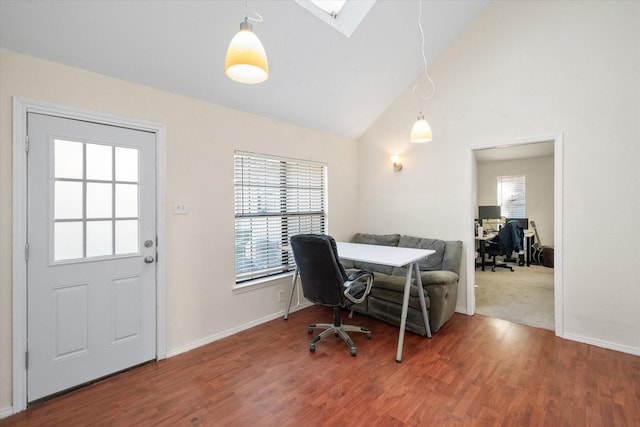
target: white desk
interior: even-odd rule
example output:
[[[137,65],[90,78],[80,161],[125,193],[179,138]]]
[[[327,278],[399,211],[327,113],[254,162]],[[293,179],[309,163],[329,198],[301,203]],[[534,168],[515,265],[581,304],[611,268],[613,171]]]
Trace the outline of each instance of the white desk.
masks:
[[[408,308],[412,275],[415,275],[419,298],[428,338],[431,334],[423,289],[418,265],[418,261],[434,253],[434,250],[408,248],[340,242],[336,242],[339,256],[343,259],[400,267],[407,266],[407,270],[404,291],[397,351],[396,362],[400,363],[402,359],[402,353]],[[288,319],[288,313],[297,281],[298,273],[297,268],[292,281],[292,289],[287,309],[284,318]]]

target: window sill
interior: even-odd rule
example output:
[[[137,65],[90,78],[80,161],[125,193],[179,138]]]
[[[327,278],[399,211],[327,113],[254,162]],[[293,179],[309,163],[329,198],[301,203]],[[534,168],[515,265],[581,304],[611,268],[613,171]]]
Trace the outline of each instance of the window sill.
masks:
[[[256,279],[251,281],[240,284],[234,285],[233,290],[234,293],[242,293],[251,291],[267,287],[284,284],[291,284],[292,277],[294,272],[281,273],[282,274],[265,278]]]

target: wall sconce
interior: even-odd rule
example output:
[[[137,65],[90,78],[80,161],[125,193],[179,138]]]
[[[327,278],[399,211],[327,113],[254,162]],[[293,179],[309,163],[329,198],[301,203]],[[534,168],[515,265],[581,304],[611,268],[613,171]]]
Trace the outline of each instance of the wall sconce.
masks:
[[[403,168],[403,166],[398,155],[394,155],[390,157],[390,159],[393,164],[393,170],[396,172],[398,172],[402,170]]]

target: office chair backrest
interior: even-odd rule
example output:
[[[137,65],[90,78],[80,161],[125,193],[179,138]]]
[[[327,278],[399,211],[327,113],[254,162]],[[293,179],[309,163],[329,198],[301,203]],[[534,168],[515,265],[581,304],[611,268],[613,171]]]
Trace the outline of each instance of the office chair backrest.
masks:
[[[529,226],[529,222],[528,218],[506,218],[505,220],[505,224],[509,223],[511,221],[517,221],[519,224],[522,229],[527,230]]]
[[[500,228],[500,229],[497,234],[498,240],[505,239],[508,234],[512,232],[511,228],[513,227],[511,225],[507,227],[507,223]]]
[[[498,240],[502,254],[510,256],[513,251],[517,249],[518,250],[524,249],[524,232],[518,221],[513,220],[506,223],[498,233]]]
[[[303,292],[305,298],[317,304],[333,307],[342,307],[347,305],[343,293],[343,285],[347,278],[346,272],[339,260],[335,240],[329,235],[301,234],[291,237],[291,246],[301,279]]]

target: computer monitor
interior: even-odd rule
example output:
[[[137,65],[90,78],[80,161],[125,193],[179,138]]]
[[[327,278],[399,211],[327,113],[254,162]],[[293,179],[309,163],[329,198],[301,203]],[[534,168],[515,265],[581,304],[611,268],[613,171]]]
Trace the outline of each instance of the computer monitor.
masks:
[[[521,227],[522,228],[526,230],[528,229],[529,222],[528,218],[507,218],[506,217],[505,224],[513,220],[518,221]]]
[[[501,206],[479,206],[479,214],[478,219],[481,221],[485,219],[501,219]]]

